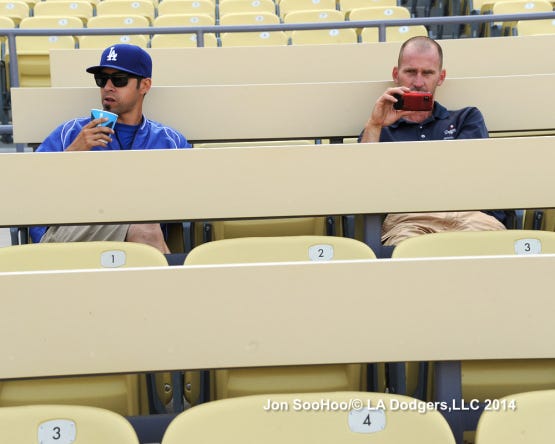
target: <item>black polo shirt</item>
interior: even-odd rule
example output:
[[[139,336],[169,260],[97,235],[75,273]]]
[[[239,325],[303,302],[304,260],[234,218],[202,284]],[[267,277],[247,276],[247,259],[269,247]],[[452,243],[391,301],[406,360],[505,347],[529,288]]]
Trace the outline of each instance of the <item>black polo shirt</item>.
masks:
[[[478,139],[490,137],[482,114],[476,107],[466,107],[459,110],[450,111],[436,101],[431,116],[421,123],[410,122],[402,118],[393,124],[381,129],[380,142],[423,141],[430,140]],[[501,210],[482,211],[491,215],[504,224],[507,220],[508,212]]]

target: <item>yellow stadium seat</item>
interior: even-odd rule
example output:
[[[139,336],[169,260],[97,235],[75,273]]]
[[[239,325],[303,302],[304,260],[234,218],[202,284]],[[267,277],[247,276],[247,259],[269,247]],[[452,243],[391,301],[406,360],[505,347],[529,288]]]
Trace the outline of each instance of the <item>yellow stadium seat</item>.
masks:
[[[515,394],[499,399],[493,400],[489,410],[482,413],[478,423],[475,440],[475,444],[525,444],[550,442],[555,433],[555,394],[555,390],[540,390]]]
[[[20,86],[50,86],[50,74],[49,51],[52,49],[74,49],[76,46],[76,38],[70,35],[58,36],[55,35],[55,29],[76,29],[83,28],[83,24],[82,20],[76,17],[65,17],[44,16],[40,17],[27,17],[21,20],[20,25],[20,29],[34,29],[51,28],[53,35],[47,36],[20,36],[16,37],[17,50],[19,73],[19,82]]]
[[[551,231],[555,231],[555,209],[536,209],[534,210],[526,210],[524,214],[523,223],[523,228],[528,229]]]
[[[207,26],[211,26],[215,24],[214,17],[206,14],[180,14],[175,13],[160,15],[154,20],[153,27],[172,27],[179,26],[186,27]]]
[[[279,24],[280,20],[278,16],[274,13],[264,11],[260,12],[234,13],[229,13],[225,15],[220,18],[220,25],[266,25]]]
[[[64,0],[51,0],[47,1],[41,1],[36,3],[33,9],[34,16],[55,16],[60,17],[67,16],[80,18],[85,25],[87,21],[91,16],[92,18],[94,12],[92,3],[85,0],[70,0],[72,1]]]
[[[403,42],[410,38],[417,36],[428,36],[428,32],[425,26],[421,25],[416,25],[412,26],[390,26],[386,28],[386,42]],[[366,43],[373,43],[379,41],[379,31],[375,28],[364,28],[360,34],[361,42]]]
[[[245,32],[223,33],[220,38],[222,46],[283,46],[288,45],[289,40],[287,34],[281,31],[273,31],[269,32]]]
[[[350,21],[392,20],[393,19],[411,19],[411,13],[407,8],[395,6],[391,7],[387,6],[374,6],[374,7],[352,9],[348,16]],[[386,41],[403,41],[415,35],[428,35],[427,31],[425,26],[416,26],[386,27]],[[362,42],[379,42],[379,30],[375,27],[371,28],[365,28],[357,30],[361,37]]]
[[[35,406],[7,407],[0,408],[0,442],[14,444],[37,443],[45,444],[50,443],[101,444],[139,444],[136,432],[128,421],[122,416],[110,411],[98,408],[75,405],[39,405]]]
[[[93,5],[93,8],[96,8],[96,5],[101,1],[106,1],[104,0],[86,0]],[[41,0],[44,1],[63,1],[61,0]],[[70,2],[74,0],[62,0],[64,1],[68,1]]]
[[[153,4],[156,9],[160,1],[157,0],[147,0],[149,1]],[[94,4],[97,4],[102,1],[114,1],[112,0],[92,0],[96,3]],[[51,0],[43,0],[46,1],[53,1]],[[67,1],[72,1],[70,0],[64,0]],[[129,1],[134,1],[132,0],[126,0]],[[122,1],[120,0],[115,0],[118,1]]]
[[[333,22],[339,22],[344,21],[344,15],[342,12],[335,9],[329,9],[330,10],[298,11],[293,11],[287,14],[283,21],[285,23],[310,23]]]
[[[351,21],[385,20],[392,19],[405,19],[411,17],[410,12],[407,8],[394,6],[373,6],[375,7],[357,8],[350,11],[348,18]]]
[[[216,8],[214,4],[211,0],[164,0],[158,4],[158,15],[161,16],[167,14],[177,14],[208,15],[215,18],[215,12]]]
[[[9,82],[9,77],[6,71],[6,66],[4,63],[0,63],[0,94],[3,98],[8,94]],[[0,15],[0,28],[10,29],[16,27],[14,20],[9,17]],[[0,52],[4,57],[5,51],[5,47],[7,39],[7,36],[3,35],[0,38]],[[0,107],[4,105],[4,99],[2,99]]]
[[[79,44],[79,48],[103,48],[118,43],[123,43],[134,44],[145,48],[148,46],[149,36],[140,34],[130,34],[128,35],[83,35],[78,38]],[[90,19],[87,24],[88,28],[113,28],[117,29],[124,28],[133,28],[150,27],[149,19],[141,15],[131,16],[133,15],[106,15],[104,16],[95,16]]]
[[[354,239],[332,236],[282,236],[280,237],[252,237],[214,241],[202,244],[192,250],[185,259],[185,265],[273,262],[339,260],[360,259],[375,259],[375,254],[367,245]],[[219,399],[253,394],[304,391],[318,391],[359,390],[365,388],[363,364],[346,364],[344,365],[272,367],[244,369],[218,370],[214,372],[212,398]]]
[[[291,43],[294,45],[332,44],[347,43],[357,43],[358,39],[356,31],[354,29],[346,28],[344,29],[335,29],[313,30],[296,30],[291,32]]]
[[[446,232],[420,235],[400,242],[393,251],[392,258],[399,258],[500,255],[551,254],[555,253],[555,232],[535,230],[504,230],[502,231],[472,232]],[[525,391],[555,388],[555,359],[535,359],[531,360],[495,360],[463,361],[461,365],[462,377],[462,399],[470,400],[474,399],[481,400],[498,398]]]
[[[548,0],[510,0],[506,1],[496,1],[493,5],[491,11],[494,15],[509,14],[520,14],[546,12],[553,12],[553,6]],[[501,35],[508,36],[516,34],[516,22],[503,22],[500,27],[501,29]],[[500,25],[495,23],[490,23],[489,26],[485,25],[485,36],[489,36],[493,28]]]
[[[169,14],[159,15],[154,21],[153,27],[183,27],[210,26],[215,24],[214,17],[204,14],[195,15],[191,14]],[[197,47],[197,38],[196,34],[154,34],[151,39],[150,45],[152,48],[169,47]],[[214,34],[204,33],[204,46],[209,47],[217,47],[217,40]]]
[[[339,9],[344,12],[347,17],[351,10],[359,8],[378,7],[382,7],[384,6],[389,7],[398,6],[397,0],[339,0],[338,3]]]
[[[279,4],[279,12],[282,19],[284,19],[290,13],[294,11],[324,10],[331,10],[336,9],[336,0],[281,0]]]
[[[265,12],[276,13],[276,6],[272,0],[220,0],[219,7],[219,17],[221,18],[230,13],[242,13],[251,12],[256,13]]]
[[[487,14],[515,14],[545,12],[549,12],[553,10],[553,5],[547,0],[532,0],[528,1],[522,0],[477,0],[472,3],[472,13]],[[487,37],[501,35],[516,35],[516,22],[487,22],[479,24],[468,24],[463,26],[465,34],[472,37],[483,36]]]
[[[143,16],[147,18],[150,26],[154,19],[156,11],[154,5],[151,0],[111,0],[109,1],[101,1],[96,7],[96,16],[112,15],[133,16]]]
[[[384,444],[415,443],[454,444],[455,440],[447,423],[439,411],[430,410],[423,414],[416,409],[395,407],[412,405],[420,401],[409,397],[386,393],[352,392],[300,393],[252,396],[211,402],[196,406],[178,415],[169,425],[162,440],[162,444],[181,444],[187,441],[212,443],[223,442],[239,442],[246,443],[263,442],[267,444],[303,444],[308,443],[331,444],[359,444],[363,443]]]
[[[282,21],[287,24],[302,23],[311,23],[334,22],[340,22],[344,21],[344,15],[342,12],[335,9],[328,10],[320,10],[298,11],[289,12]],[[298,30],[297,33],[301,33],[301,37],[304,31]],[[291,35],[293,31],[287,31],[288,35]]]
[[[0,407],[33,404],[79,404],[105,408],[124,415],[136,415],[148,412],[148,404],[146,400],[146,387],[144,376],[133,374],[130,375],[96,376],[5,381],[0,382]],[[149,266],[168,266],[165,256],[155,248],[147,245],[127,242],[76,242],[74,243],[49,243],[29,244],[0,248],[0,271],[27,271],[118,268]]]
[[[13,28],[15,27],[15,23],[14,20],[9,17],[0,15],[0,28]],[[3,36],[1,37],[4,39],[7,37]]]
[[[275,236],[298,235],[327,235],[326,217],[300,217],[298,218],[287,218],[244,220],[216,221],[211,222],[211,240],[216,240],[240,238],[256,236]]]
[[[518,21],[516,25],[516,32],[518,36],[536,35],[540,35],[555,34],[555,19],[547,19],[543,20],[526,20]]]
[[[197,38],[196,34],[160,34],[152,36],[150,44],[151,48],[173,48],[194,47],[198,47]],[[205,34],[203,47],[218,47],[218,42],[214,34]]]
[[[15,25],[19,25],[22,19],[29,16],[30,9],[28,3],[21,1],[13,0],[15,1],[10,1],[0,2],[0,16],[7,17],[14,21]]]

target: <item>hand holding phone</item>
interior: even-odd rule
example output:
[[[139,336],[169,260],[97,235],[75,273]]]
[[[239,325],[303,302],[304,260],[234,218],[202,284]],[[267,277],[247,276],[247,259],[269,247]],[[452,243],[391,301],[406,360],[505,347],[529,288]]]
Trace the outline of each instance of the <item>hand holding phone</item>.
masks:
[[[433,95],[428,92],[415,91],[411,91],[404,94],[405,95],[397,94],[392,94],[398,101],[393,104],[393,108],[397,110],[412,111],[428,111],[432,110],[433,106]]]

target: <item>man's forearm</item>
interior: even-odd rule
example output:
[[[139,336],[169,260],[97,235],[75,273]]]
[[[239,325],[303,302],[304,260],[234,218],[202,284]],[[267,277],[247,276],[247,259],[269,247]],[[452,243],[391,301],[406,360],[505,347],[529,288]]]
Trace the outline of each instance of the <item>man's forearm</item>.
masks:
[[[362,134],[360,141],[361,143],[380,142],[381,127],[377,126],[366,126]]]

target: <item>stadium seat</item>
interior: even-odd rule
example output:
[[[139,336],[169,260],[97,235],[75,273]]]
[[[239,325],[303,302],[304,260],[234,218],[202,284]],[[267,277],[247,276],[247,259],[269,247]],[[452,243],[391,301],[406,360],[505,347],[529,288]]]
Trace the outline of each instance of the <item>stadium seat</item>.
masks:
[[[475,444],[525,444],[550,442],[555,433],[555,394],[555,390],[540,390],[515,394],[499,399],[491,400],[490,410],[483,412],[479,420],[476,433]]]
[[[229,13],[222,16],[219,21],[219,24],[224,26],[231,25],[268,25],[279,24],[280,20],[278,16],[274,13],[265,11],[259,12],[233,13]]]
[[[0,15],[0,28],[13,28],[15,27],[15,23],[14,20],[9,17]],[[2,36],[3,39],[7,38],[5,37],[7,36]]]
[[[219,16],[220,20],[224,16],[231,13],[243,13],[250,12],[257,13],[264,12],[276,13],[276,6],[272,0],[254,0],[250,1],[240,0],[220,0],[218,8],[219,12]]]
[[[357,43],[358,39],[356,31],[353,29],[345,28],[347,29],[335,29],[313,30],[296,30],[291,32],[291,45],[300,45],[329,44],[352,43]]]
[[[0,382],[0,407],[33,404],[71,404],[86,405],[105,408],[123,415],[136,415],[148,412],[149,404],[146,399],[147,394],[144,376],[134,374],[130,375],[95,376],[5,381]],[[29,244],[0,248],[0,272],[55,270],[90,269],[153,266],[168,266],[165,256],[156,249],[147,245],[127,242],[78,242],[74,243],[49,243]],[[168,380],[169,375],[160,374],[158,386]],[[169,392],[163,402],[168,402],[172,393]]]
[[[30,9],[28,4],[26,2],[14,0],[15,1],[6,1],[0,3],[0,16],[5,17],[12,19],[15,25],[19,25],[22,19],[29,16]]]
[[[325,217],[303,217],[301,218],[288,218],[257,220],[247,220],[215,221],[195,224],[196,235],[194,242],[196,246],[207,241],[231,238],[259,236],[313,235],[325,235],[329,232]],[[217,142],[195,143],[194,148],[219,148],[275,146],[298,145],[315,145],[315,140],[275,140],[230,142]]]
[[[359,8],[376,7],[382,7],[384,6],[389,7],[398,6],[399,4],[397,0],[339,0],[338,3],[339,8],[347,17],[351,10]]]
[[[153,27],[168,27],[181,26],[185,27],[206,26],[211,26],[215,24],[214,17],[207,14],[187,14],[167,13],[169,14],[160,15],[154,19]]]
[[[168,13],[155,18],[153,25],[155,27],[179,27],[211,26],[215,24],[214,17],[204,14],[192,15],[194,14],[170,14]],[[152,48],[171,47],[197,47],[197,38],[196,34],[156,34],[152,36],[150,45]],[[214,34],[204,33],[204,46],[211,47],[217,47],[217,40]]]
[[[38,405],[34,406],[8,407],[0,407],[0,442],[14,444],[38,443],[42,444],[59,443],[68,444],[72,443],[79,444],[139,444],[136,432],[128,421],[122,416],[108,410],[98,408],[75,405]]]
[[[555,209],[536,209],[532,210],[526,210],[524,214],[523,223],[523,228],[528,229],[540,230],[549,231],[555,231]]]
[[[365,21],[380,20],[403,19],[409,19],[411,16],[410,11],[404,7],[387,7],[378,7],[360,8],[354,9],[349,13],[348,18],[351,21]],[[357,33],[361,36],[361,40],[365,42],[375,42],[379,41],[379,32],[378,28],[374,27],[370,28],[357,29]],[[386,41],[387,39],[387,30],[389,26],[386,30]]]
[[[502,255],[555,253],[555,232],[535,230],[506,230],[502,231],[472,232],[450,232],[426,234],[404,240],[394,248],[392,258]],[[465,400],[476,399],[481,400],[498,398],[515,393],[533,390],[555,388],[555,359],[535,359],[533,360],[499,360],[463,361],[461,365],[462,373],[462,395]]]
[[[101,1],[108,1],[106,0],[87,0],[94,6],[92,7],[96,8],[96,5]],[[61,1],[59,0],[42,0],[45,1]],[[70,1],[72,0],[68,0],[66,1]]]
[[[218,240],[260,236],[261,237],[268,237],[298,235],[334,235],[340,231],[340,224],[337,218],[331,217],[304,217],[265,219],[247,220],[231,220],[204,222],[197,232],[195,243],[197,245],[214,240]]]
[[[507,14],[520,14],[546,12],[553,12],[553,6],[548,0],[509,0],[511,1],[500,0],[490,4],[482,5],[482,14],[492,14],[496,15]],[[516,22],[505,22],[501,23],[493,22],[491,23],[485,23],[482,29],[482,35],[486,37],[499,35],[506,36],[514,35],[517,33],[516,26]]]
[[[309,23],[332,22],[342,22],[345,18],[343,13],[335,9],[329,9],[330,10],[298,11],[293,11],[287,14],[287,15],[283,21],[285,23]]]
[[[298,23],[311,23],[334,22],[340,22],[344,21],[344,15],[342,12],[335,9],[328,10],[294,11],[287,14],[283,22],[287,24]],[[293,31],[287,31],[290,36]],[[304,31],[298,30],[297,33],[301,33]]]
[[[555,253],[555,232],[539,230],[499,230],[501,231],[457,232],[448,232],[427,234],[410,238],[399,243],[393,251],[393,257],[434,257],[457,256],[506,255],[542,253]]]
[[[285,32],[279,31],[273,31],[269,32],[244,32],[222,33],[220,37],[222,46],[285,46],[289,44],[289,39]]]
[[[487,4],[492,2],[490,0],[462,0],[460,3],[460,15],[474,15],[481,14],[482,7]],[[461,24],[460,29],[458,35],[460,37],[478,37],[480,34],[482,25],[478,23],[473,23],[471,24]]]
[[[75,37],[67,35],[61,36],[55,36],[55,29],[62,29],[83,28],[83,24],[82,20],[76,17],[64,17],[44,16],[42,17],[27,17],[21,20],[19,27],[22,29],[32,29],[51,28],[54,35],[46,36],[20,36],[16,37],[17,50],[19,73],[19,82],[20,86],[50,86],[50,74],[49,51],[52,49],[73,49],[77,46]]]
[[[92,17],[94,13],[93,5],[89,1],[83,0],[49,0],[47,1],[41,1],[36,3],[33,9],[34,16],[54,16],[61,17],[65,16],[72,17],[79,17],[85,26],[90,17]]]
[[[551,19],[546,19],[544,20],[528,20],[518,21],[516,25],[516,34],[519,36],[536,35],[540,35],[555,34],[555,20]]]
[[[324,10],[336,9],[336,0],[281,0],[279,4],[279,12],[282,19],[284,19],[290,13],[294,11]]]
[[[254,237],[222,240],[205,243],[194,248],[185,259],[185,266],[195,265],[241,263],[362,259],[375,259],[375,254],[366,244],[349,238],[330,236],[284,236],[282,237]],[[217,399],[263,393],[306,391],[320,391],[357,390],[364,389],[364,367],[358,363],[344,365],[272,367],[248,369],[218,370],[214,372],[212,398]]]
[[[101,1],[96,7],[96,15],[99,16],[109,15],[134,16],[143,16],[147,18],[150,26],[154,19],[156,12],[154,5],[151,0],[111,0],[109,1]]]
[[[104,48],[117,43],[123,43],[134,44],[145,48],[148,46],[149,36],[140,34],[130,34],[128,35],[83,35],[78,38],[79,48],[92,49]],[[97,15],[88,20],[87,28],[113,28],[117,29],[124,28],[129,28],[150,27],[149,19],[141,15],[111,15],[99,16]]]
[[[194,47],[198,47],[197,38],[196,34],[159,34],[151,37],[150,48],[175,48]],[[218,41],[214,34],[205,34],[203,47],[218,47]]]
[[[211,443],[224,442],[239,442],[247,444],[262,442],[269,444],[303,444],[308,443],[331,444],[359,444],[363,443],[384,444],[415,443],[454,444],[455,440],[447,423],[439,411],[428,410],[424,415],[415,408],[394,409],[400,405],[407,406],[419,401],[405,396],[383,393],[353,392],[295,393],[289,395],[253,396],[215,401],[194,407],[178,415],[169,425],[162,439],[162,444],[181,444],[187,441]]]
[[[167,14],[177,14],[208,15],[215,18],[216,14],[216,8],[214,3],[210,0],[164,0],[159,3],[157,10],[159,16]]]
[[[386,28],[386,42],[403,42],[410,38],[417,36],[428,36],[428,31],[424,25],[415,25],[411,26],[391,26]],[[360,37],[362,43],[374,43],[379,41],[379,31],[375,28],[364,28],[361,32]]]
[[[7,123],[9,119],[7,112],[9,112],[9,84],[4,57],[6,50],[6,46],[7,36],[0,36],[0,52],[2,56],[2,60],[0,62],[0,105],[1,119],[3,123]],[[10,29],[16,27],[14,20],[7,16],[0,15],[0,28]]]

